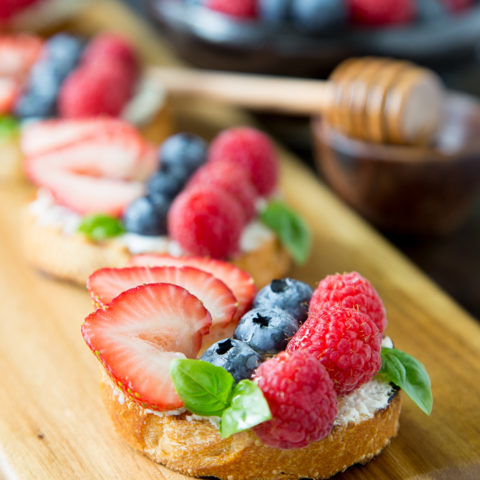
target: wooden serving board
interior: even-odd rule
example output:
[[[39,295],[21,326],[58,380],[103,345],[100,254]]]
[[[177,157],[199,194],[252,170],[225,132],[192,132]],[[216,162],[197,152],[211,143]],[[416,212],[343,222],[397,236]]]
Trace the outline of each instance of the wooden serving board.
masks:
[[[21,185],[0,185],[0,293],[0,478],[11,479],[153,479],[181,480],[186,478],[155,464],[129,447],[116,435],[100,401],[97,361],[85,345],[80,334],[80,324],[93,307],[84,289],[44,277],[31,270],[23,259],[19,239],[19,211],[31,195],[31,187]],[[293,270],[292,275],[313,285],[330,272],[357,270],[370,279],[381,295],[387,308],[389,323],[387,331],[398,347],[409,352],[424,362],[432,378],[435,408],[429,418],[405,398],[399,435],[379,457],[365,466],[354,467],[335,478],[350,479],[480,479],[480,326],[396,250],[332,195],[307,168],[286,152],[281,151],[283,174],[282,187],[288,202],[302,214],[313,228],[314,246],[310,261],[304,267]],[[131,36],[142,50],[147,60],[172,63],[174,59],[155,34],[117,4],[100,1],[77,17],[71,26],[76,31],[89,34],[110,26]],[[179,127],[210,135],[225,127],[251,121],[246,115],[224,107],[189,103],[171,106]]]

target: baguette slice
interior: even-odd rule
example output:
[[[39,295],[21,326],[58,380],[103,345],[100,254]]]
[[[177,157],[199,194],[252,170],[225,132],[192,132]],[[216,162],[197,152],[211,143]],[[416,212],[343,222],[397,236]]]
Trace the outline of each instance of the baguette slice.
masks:
[[[48,274],[61,279],[84,285],[89,275],[96,270],[106,267],[117,268],[126,266],[131,256],[127,248],[114,239],[101,242],[94,242],[79,234],[68,235],[63,233],[59,227],[40,223],[35,215],[27,209],[23,214],[22,223],[22,235],[24,255],[28,262],[41,271]],[[267,284],[273,279],[285,276],[291,265],[291,258],[275,236],[264,241],[258,249],[240,255],[233,259],[232,263],[252,276],[258,289]]]
[[[241,432],[222,440],[218,433],[218,428],[207,419],[193,416],[186,412],[175,415],[159,415],[136,404],[118,390],[102,368],[101,387],[103,401],[117,431],[129,444],[153,460],[176,472],[192,477],[216,477],[223,480],[271,480],[307,478],[326,479],[356,463],[365,463],[381,452],[398,432],[401,403],[401,396],[398,389],[394,389],[385,408],[377,409],[371,418],[336,426],[326,438],[312,443],[301,449],[282,450],[264,445],[252,431]]]

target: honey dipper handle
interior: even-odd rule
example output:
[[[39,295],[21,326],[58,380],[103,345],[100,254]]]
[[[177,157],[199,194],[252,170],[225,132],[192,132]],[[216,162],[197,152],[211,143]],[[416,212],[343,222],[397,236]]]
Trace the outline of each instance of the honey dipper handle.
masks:
[[[280,111],[287,113],[306,115],[318,114],[325,111],[329,104],[331,95],[329,82],[291,78],[280,78],[250,74],[239,74],[210,71],[198,71],[179,68],[161,67],[153,67],[149,74],[160,81],[168,93],[173,95],[192,96],[227,102],[234,105],[255,109]]]

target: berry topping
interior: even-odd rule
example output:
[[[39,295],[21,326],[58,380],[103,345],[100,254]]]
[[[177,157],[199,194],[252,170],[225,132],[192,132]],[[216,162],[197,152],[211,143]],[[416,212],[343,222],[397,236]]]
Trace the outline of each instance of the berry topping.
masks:
[[[50,116],[55,112],[57,99],[60,88],[66,77],[76,66],[82,50],[82,44],[77,38],[66,34],[57,34],[45,42],[38,59],[32,67],[25,90],[15,106],[15,115],[21,118],[36,117],[40,118]]]
[[[103,34],[96,37],[90,44],[83,55],[80,67],[71,74],[62,86],[59,98],[59,110],[62,116],[70,118],[77,118],[104,115],[116,116],[120,115],[128,101],[132,97],[137,81],[139,70],[136,55],[132,46],[124,38],[111,34]]]
[[[31,127],[24,142],[28,151],[38,149],[44,153],[26,157],[25,168],[28,177],[37,185],[48,189],[58,203],[82,214],[103,212],[118,217],[128,205],[143,194],[144,184],[138,181],[150,172],[155,162],[153,149],[145,142],[134,128],[118,120],[91,120],[98,130],[93,134],[85,121],[80,122],[81,127],[78,132],[78,140],[74,139],[73,127],[76,121],[51,121]],[[35,135],[40,135],[48,132],[50,139],[35,139]],[[55,138],[57,125],[59,129],[58,147]]]
[[[256,308],[251,310],[244,314],[234,332],[233,337],[246,343],[261,355],[270,354],[275,354],[285,349],[289,341],[297,331],[300,325],[298,321],[287,312],[278,308],[272,307],[266,308]]]
[[[235,17],[239,19],[244,19],[255,18],[257,15],[257,0],[205,0],[205,6],[211,9],[221,13]]]
[[[238,302],[236,318],[240,318],[250,307],[255,294],[255,288],[253,280],[250,275],[231,264],[223,261],[200,257],[175,257],[167,255],[157,254],[142,254],[133,256],[130,258],[130,265],[145,266],[189,266],[197,268],[210,273],[227,285],[233,293]]]
[[[19,12],[28,7],[40,1],[41,0],[2,0],[0,3],[0,21],[9,19]]]
[[[259,195],[265,196],[271,194],[275,188],[277,184],[279,173],[275,151],[272,143],[268,137],[263,133],[255,129],[247,127],[240,127],[227,130],[223,132],[212,142],[209,153],[209,161],[216,162],[229,162],[240,165],[247,172],[252,183],[256,189]]]
[[[37,59],[42,47],[43,42],[38,36],[23,34],[18,35],[2,35],[0,38],[0,77],[8,77],[19,81],[23,81],[32,65]]]
[[[292,2],[292,18],[295,25],[301,30],[311,33],[319,33],[330,32],[346,24],[348,17],[348,11],[344,0],[296,0]]]
[[[475,0],[439,0],[448,10],[455,13],[462,12],[467,9],[471,7],[475,2]]]
[[[89,347],[99,359],[115,382],[133,401],[148,408],[163,410],[179,408],[182,403],[175,390],[169,371],[171,360],[178,358],[195,358],[200,348],[203,335],[207,333],[211,324],[211,316],[198,299],[182,287],[166,284],[151,284],[137,287],[123,293],[112,301],[106,310],[100,309],[88,316],[82,326],[82,334]]]
[[[286,449],[304,447],[313,441],[317,441],[327,436],[332,428],[337,411],[336,395],[331,379],[323,366],[314,356],[302,351],[295,352],[283,352],[261,364],[255,373],[255,379],[269,405],[272,415],[272,419],[254,427],[254,431],[265,444],[272,447]]]
[[[238,340],[227,338],[211,345],[204,353],[200,359],[225,369],[233,376],[235,382],[239,382],[240,380],[250,378],[257,367],[261,364],[262,360],[259,354],[244,342]]]
[[[176,167],[185,171],[185,178],[187,178],[206,161],[207,153],[207,145],[203,139],[195,135],[187,133],[181,133],[170,137],[161,145],[159,154],[161,166],[166,165],[172,168]]]
[[[79,118],[103,115],[116,116],[120,115],[125,105],[133,94],[134,85],[124,66],[118,62],[107,61],[96,63],[94,67],[90,66],[83,66],[74,71],[67,79],[61,89],[59,96],[59,112],[61,116],[68,118]]]
[[[382,335],[372,320],[362,312],[350,308],[332,307],[333,308],[310,312],[307,320],[301,327],[289,343],[286,350],[290,352],[299,350],[310,353],[320,360],[331,377],[337,394],[347,394],[368,381],[377,373],[381,366],[381,355],[380,357]]]
[[[259,0],[259,12],[260,18],[268,23],[276,25],[285,22],[289,19],[290,14],[291,0]]]
[[[360,25],[371,26],[381,26],[403,24],[410,22],[415,17],[415,5],[414,0],[349,0],[350,14],[353,23]]]
[[[113,60],[124,65],[129,73],[136,77],[139,72],[139,62],[133,45],[126,39],[118,35],[111,33],[102,33],[94,38],[86,48],[82,57],[82,62],[88,64],[102,63],[106,61],[109,62]]]
[[[99,306],[106,307],[116,297],[123,292],[137,286],[152,283],[168,283],[180,286],[186,289],[200,300],[212,316],[212,325],[218,325],[225,326],[233,320],[236,310],[236,299],[231,291],[224,283],[208,273],[192,267],[128,267],[126,268],[104,268],[93,273],[87,280],[87,287],[92,298]]]
[[[179,167],[166,164],[162,164],[157,172],[154,173],[149,179],[147,183],[147,193],[151,196],[161,196],[170,200],[171,200],[184,188],[187,178],[187,173]]]
[[[220,188],[226,191],[236,199],[240,205],[244,213],[245,222],[251,221],[255,214],[255,201],[257,197],[256,191],[252,184],[246,171],[240,166],[230,162],[228,163],[216,162],[214,163],[208,163],[203,167],[198,170],[188,183],[187,188],[198,186]]]
[[[23,84],[30,68],[38,56],[43,42],[38,37],[27,35],[5,36],[0,36],[0,114],[10,113],[13,110]]]
[[[168,229],[171,237],[188,253],[222,259],[234,255],[238,250],[240,237],[244,226],[244,216],[240,205],[233,197],[223,190],[203,187],[196,187],[183,192],[174,201],[168,214]]]
[[[380,297],[368,280],[355,271],[350,273],[338,274],[328,276],[321,281],[313,294],[310,304],[310,312],[317,312],[325,308],[335,306],[341,306],[345,308],[352,308],[360,311],[368,315],[374,322],[382,334],[385,330],[387,322],[385,309],[382,301]]]
[[[313,291],[311,287],[305,283],[291,278],[286,278],[282,279],[275,279],[268,285],[262,288],[257,294],[253,303],[253,308],[263,308],[265,309],[275,307],[284,310],[294,317],[299,323],[303,323],[307,317],[309,304]]]
[[[153,199],[147,195],[136,199],[128,205],[123,213],[123,218],[125,229],[129,232],[147,236],[159,236],[167,234],[167,216],[171,203],[163,197],[157,196]]]

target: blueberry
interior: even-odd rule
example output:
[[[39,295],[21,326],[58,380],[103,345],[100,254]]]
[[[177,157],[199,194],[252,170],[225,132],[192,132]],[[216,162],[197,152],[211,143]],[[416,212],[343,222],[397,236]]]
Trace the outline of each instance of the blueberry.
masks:
[[[305,283],[294,279],[286,278],[278,280],[274,280],[268,285],[261,289],[257,294],[253,302],[253,308],[261,307],[266,308],[270,308],[274,307],[279,308],[288,312],[302,324],[307,317],[309,305],[313,291],[311,287]]]
[[[297,331],[301,323],[287,312],[278,308],[255,308],[243,315],[234,332],[233,337],[246,343],[261,355],[277,353],[285,349],[289,340]]]
[[[294,0],[292,3],[292,20],[299,30],[309,33],[324,33],[331,32],[347,23],[348,13],[346,6],[346,2],[342,0]]]
[[[50,116],[55,113],[56,103],[59,91],[63,82],[66,77],[75,67],[78,62],[82,48],[82,43],[76,38],[72,36],[63,34],[59,34],[52,37],[45,44],[43,48],[42,54],[39,59],[33,66],[30,73],[25,91],[19,99],[15,107],[15,115],[21,118],[27,118],[36,117],[40,118]]]
[[[444,18],[448,16],[448,11],[444,3],[439,0],[417,0],[417,17],[419,21],[424,22],[436,21],[440,18]]]
[[[129,232],[147,236],[165,235],[167,232],[167,216],[170,205],[170,200],[158,196],[153,200],[147,196],[138,198],[128,206],[123,215],[123,218],[126,230]]]
[[[284,23],[289,19],[291,10],[291,5],[297,0],[260,0],[259,4],[260,18],[266,22],[271,24],[278,25]]]
[[[201,359],[214,365],[222,367],[232,374],[236,382],[246,378],[250,378],[257,367],[261,364],[262,360],[261,356],[245,343],[239,340],[228,338],[211,345],[202,355]]]
[[[187,171],[189,176],[206,161],[207,149],[207,145],[203,139],[195,135],[187,133],[181,133],[170,137],[164,142],[160,148],[160,164],[179,167]]]
[[[187,172],[179,167],[162,163],[159,170],[151,176],[147,182],[146,188],[148,195],[152,196],[160,195],[170,199],[173,199],[183,188],[188,178]]]

